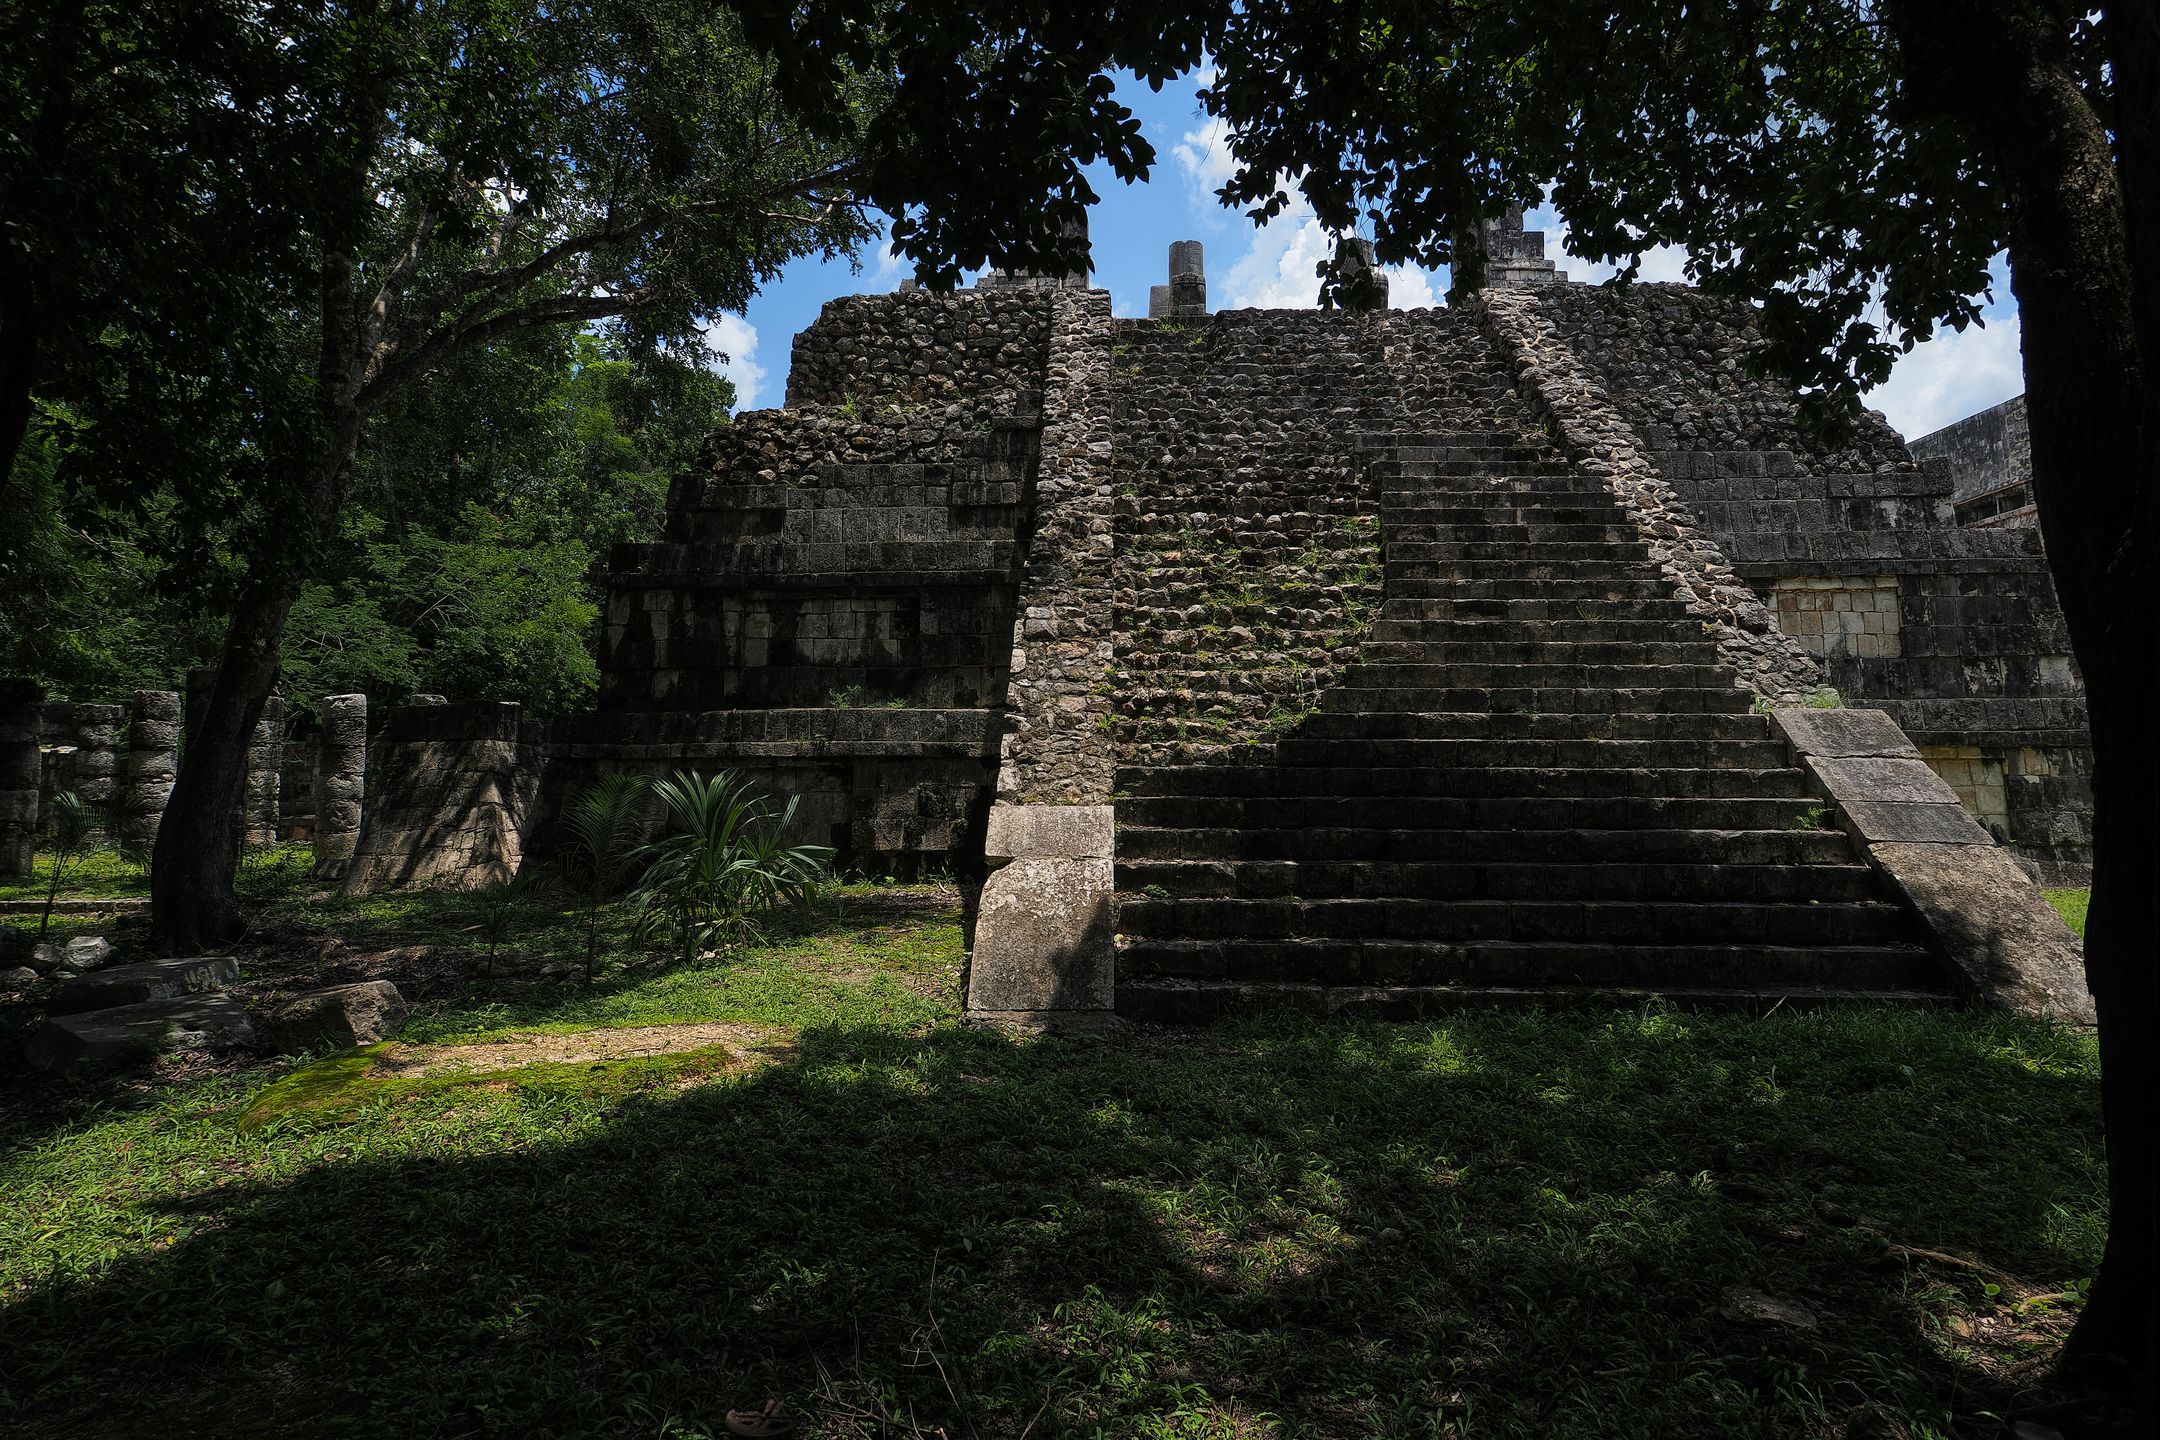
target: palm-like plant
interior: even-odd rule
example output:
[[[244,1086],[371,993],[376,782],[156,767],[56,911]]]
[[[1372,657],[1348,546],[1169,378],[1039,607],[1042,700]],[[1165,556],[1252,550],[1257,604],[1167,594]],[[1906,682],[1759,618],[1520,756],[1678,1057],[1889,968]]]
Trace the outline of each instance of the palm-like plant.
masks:
[[[85,853],[97,819],[90,808],[75,791],[55,794],[52,818],[51,870],[48,892],[40,919],[37,940],[42,942],[48,930],[50,918],[66,868]]]
[[[783,837],[797,809],[793,797],[780,812],[745,779],[728,770],[707,777],[683,770],[651,787],[669,813],[672,833],[636,853],[651,863],[636,894],[639,937],[669,934],[685,963],[704,950],[740,941],[759,932],[761,918],[783,906],[808,904],[832,879],[830,846],[787,844]]]
[[[562,815],[564,874],[584,908],[587,939],[584,974],[587,985],[593,981],[596,961],[598,915],[605,901],[622,889],[638,865],[638,803],[648,788],[644,776],[611,773],[587,787],[569,801]]]

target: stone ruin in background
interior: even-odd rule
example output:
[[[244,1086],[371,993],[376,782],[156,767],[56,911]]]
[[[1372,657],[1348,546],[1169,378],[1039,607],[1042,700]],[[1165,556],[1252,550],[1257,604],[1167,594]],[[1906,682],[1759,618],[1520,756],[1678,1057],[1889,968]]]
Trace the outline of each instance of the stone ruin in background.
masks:
[[[1571,286],[1515,212],[1484,228],[1488,290],[1456,310],[1209,312],[1200,245],[1181,241],[1144,320],[1120,320],[1084,277],[990,276],[972,291],[841,298],[795,340],[785,409],[741,414],[672,485],[664,536],[610,556],[598,711],[539,723],[500,703],[384,707],[367,723],[359,696],[332,702],[308,782],[324,873],[353,887],[488,882],[547,849],[562,798],[604,771],[735,768],[798,806],[795,838],[833,844],[843,867],[873,874],[953,873],[971,899],[970,1010],[985,1017],[1176,1016],[1261,997],[1341,1010],[1546,988],[1766,997],[1962,988],[2075,1013],[2059,974],[2066,939],[2023,878],[2075,884],[2090,867],[2090,758],[2078,678],[2035,531],[1960,528],[1945,465],[1919,463],[1878,415],[1834,447],[1801,430],[1791,389],[1747,374],[1750,309],[1677,285]],[[1505,787],[1518,764],[1547,794],[1446,801],[1498,838],[1418,881],[1477,877],[1460,896],[1412,889],[1394,861],[1444,810],[1391,793],[1325,808],[1313,777],[1349,784],[1351,758],[1430,754],[1390,784]],[[141,697],[123,764],[108,706],[41,734],[78,779],[150,798],[169,784],[174,697]],[[21,713],[0,715],[0,866],[23,831]],[[1584,857],[1529,836],[1622,833],[1555,826],[1552,807],[1576,804],[1640,844]],[[1705,785],[1704,795],[1594,798],[1611,754],[1644,756],[1646,785]],[[1584,949],[1654,941],[1702,927],[1700,971],[1633,970],[1647,951]],[[1270,827],[1299,806],[1351,828],[1325,864]],[[266,729],[243,817],[255,838],[277,825],[276,747]],[[1561,653],[1586,657],[1551,691],[1494,688]],[[1551,876],[1622,887],[1579,896],[1573,939],[1559,930]],[[1945,876],[1963,872],[2010,896],[1992,914]],[[1622,874],[1653,840],[1691,859]],[[1699,688],[1630,687],[1632,663]],[[2041,957],[1989,979],[1983,953]],[[1853,712],[1794,709],[1834,688]],[[1791,838],[1810,813],[1838,827]]]

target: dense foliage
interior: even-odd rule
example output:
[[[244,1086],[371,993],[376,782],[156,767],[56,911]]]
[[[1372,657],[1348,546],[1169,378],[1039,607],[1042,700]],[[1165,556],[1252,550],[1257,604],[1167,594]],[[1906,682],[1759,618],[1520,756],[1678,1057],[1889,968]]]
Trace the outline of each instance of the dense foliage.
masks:
[[[599,579],[609,545],[656,535],[669,478],[690,462],[703,435],[725,422],[732,389],[710,369],[660,356],[633,363],[618,340],[598,335],[539,332],[466,357],[375,419],[359,459],[355,498],[292,610],[280,689],[301,710],[328,694],[361,691],[385,700],[416,692],[517,700],[544,714],[590,703]],[[186,668],[215,659],[222,618],[201,569],[222,573],[241,562],[229,546],[212,546],[194,566],[168,562],[169,505],[152,505],[135,514],[71,507],[55,472],[53,431],[39,426],[17,469],[19,490],[30,499],[9,555],[0,561],[0,667],[40,680],[49,693],[79,699],[123,699],[136,688],[176,688]]]

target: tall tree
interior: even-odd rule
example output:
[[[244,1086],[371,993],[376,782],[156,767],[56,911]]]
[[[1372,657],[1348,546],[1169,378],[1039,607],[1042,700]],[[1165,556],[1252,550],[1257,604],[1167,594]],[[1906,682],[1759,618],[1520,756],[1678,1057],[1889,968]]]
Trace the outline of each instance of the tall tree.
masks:
[[[2135,1389],[2150,1414],[2155,1339],[2156,1110],[2160,1021],[2160,777],[2140,690],[2160,643],[2155,499],[2160,490],[2160,13],[2140,0],[1759,0],[1727,6],[1677,0],[1270,0],[1087,10],[961,0],[908,6],[908,24],[880,28],[877,0],[832,0],[813,7],[760,6],[752,34],[784,57],[787,82],[818,92],[847,66],[891,63],[904,80],[886,112],[907,125],[872,130],[865,192],[903,218],[894,235],[932,283],[988,252],[1068,260],[1051,233],[1059,208],[1089,194],[1080,164],[1102,157],[1121,175],[1145,174],[1155,156],[1101,73],[1122,66],[1158,86],[1208,53],[1219,70],[1201,100],[1225,125],[1237,169],[1220,193],[1261,220],[1281,212],[1293,181],[1328,227],[1370,226],[1382,261],[1454,265],[1457,294],[1476,286],[1481,260],[1454,245],[1476,220],[1553,190],[1576,254],[1631,266],[1653,245],[1685,245],[1698,282],[1762,301],[1776,361],[1831,423],[1913,343],[1976,318],[1991,258],[2006,249],[2022,316],[2036,502],[2073,645],[2086,679],[2095,758],[2095,882],[2085,947],[2099,1008],[2112,1215],[2106,1258],[2065,1354],[2072,1369]],[[955,183],[948,164],[986,128],[994,162]]]
[[[771,86],[771,66],[741,42],[733,19],[686,0],[596,0],[570,7],[502,0],[324,0],[251,9],[247,39],[277,55],[288,83],[277,99],[190,153],[220,175],[275,177],[251,186],[277,244],[251,240],[253,218],[229,219],[244,265],[217,270],[249,295],[244,321],[203,344],[196,321],[164,304],[165,286],[99,334],[100,386],[68,442],[72,461],[122,499],[170,481],[168,450],[144,441],[207,407],[201,430],[224,437],[225,465],[199,465],[185,491],[201,533],[219,533],[235,563],[217,680],[161,827],[152,880],[152,925],[163,945],[182,950],[233,934],[239,922],[231,894],[235,841],[226,821],[243,785],[246,741],[279,674],[284,626],[322,547],[336,536],[369,419],[458,356],[526,331],[615,320],[632,343],[663,348],[695,345],[700,317],[743,307],[757,285],[798,254],[850,252],[874,232],[847,186],[851,157],[846,126],[830,121],[860,102],[866,86],[846,78],[818,135],[795,123]],[[213,213],[235,187],[191,190],[194,217]]]

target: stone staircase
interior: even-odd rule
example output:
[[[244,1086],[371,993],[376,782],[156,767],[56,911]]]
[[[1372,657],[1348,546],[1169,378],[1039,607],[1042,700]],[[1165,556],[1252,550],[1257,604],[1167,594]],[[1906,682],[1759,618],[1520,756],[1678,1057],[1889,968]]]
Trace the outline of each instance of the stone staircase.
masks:
[[[1474,1000],[1669,996],[1695,1004],[1759,1007],[1847,995],[1927,1001],[1947,995],[1947,975],[1922,944],[1917,920],[1895,904],[1839,831],[1818,826],[1821,802],[1668,586],[1611,498],[1540,440],[1505,424],[1475,431],[1371,437],[1383,532],[1385,602],[1364,643],[1309,716],[1244,764],[1134,765],[1119,772],[1116,876],[1120,893],[1118,1010],[1134,1019],[1195,1019],[1232,1004],[1270,1003],[1401,1014]]]

